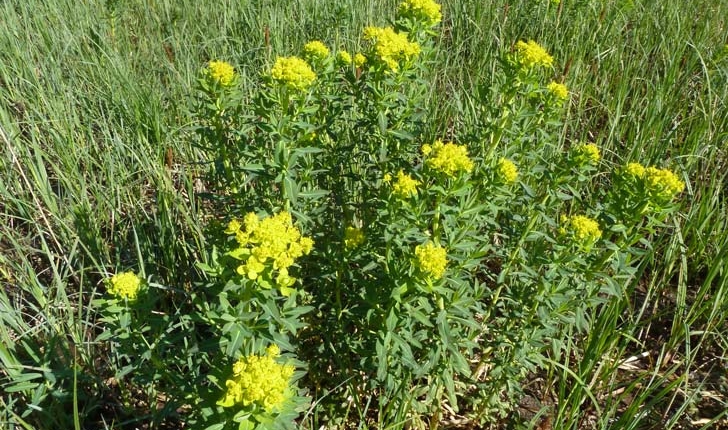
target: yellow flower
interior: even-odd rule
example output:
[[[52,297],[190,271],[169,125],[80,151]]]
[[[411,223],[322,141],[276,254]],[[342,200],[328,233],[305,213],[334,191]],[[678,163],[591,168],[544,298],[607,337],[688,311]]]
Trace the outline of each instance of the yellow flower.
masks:
[[[395,72],[399,69],[400,61],[408,61],[420,54],[421,48],[416,42],[410,42],[405,34],[395,32],[391,27],[379,28],[381,27],[366,27],[364,30],[364,39],[371,42],[373,45],[374,52],[379,60],[386,65],[388,69]]]
[[[535,66],[542,66],[547,67],[553,65],[553,58],[546,50],[533,40],[529,40],[528,42],[518,41],[515,46],[519,63],[527,68],[531,68]]]
[[[111,279],[107,281],[107,291],[112,295],[122,299],[125,299],[131,302],[135,301],[137,299],[141,286],[141,280],[137,275],[132,272],[124,272],[126,273],[117,274],[111,277]]]
[[[556,82],[552,82],[548,84],[547,88],[549,92],[553,97],[559,101],[565,101],[568,97],[569,93],[566,86],[562,84]]]
[[[654,167],[647,167],[644,172],[645,185],[650,196],[659,200],[669,201],[676,195],[683,191],[685,184],[671,171],[667,169],[661,169]]]
[[[409,175],[400,170],[397,176],[397,182],[393,186],[393,194],[400,198],[405,199],[417,194],[417,188],[420,184],[419,181],[414,179]]]
[[[285,365],[279,364],[275,360],[280,355],[280,349],[275,345],[270,345],[266,351],[266,355],[252,355],[241,357],[233,366],[233,373],[231,378],[227,380],[225,384],[227,389],[222,399],[217,402],[218,406],[231,407],[238,405],[247,406],[254,404],[262,407],[269,413],[279,408],[286,399],[289,390],[290,380],[295,369],[292,365]]]
[[[565,226],[564,231],[570,236],[581,246],[589,247],[602,236],[602,232],[597,221],[586,216],[581,215],[577,215],[572,217],[564,217],[562,220]]]
[[[249,279],[253,280],[257,279],[259,274],[265,271],[266,267],[263,263],[254,256],[250,256],[244,265],[240,265],[237,270],[239,274],[247,276]]]
[[[288,268],[295,263],[296,259],[311,252],[313,245],[313,240],[309,237],[302,236],[299,230],[293,225],[290,213],[282,212],[272,216],[261,219],[252,211],[244,217],[242,226],[236,221],[238,228],[234,233],[239,247],[228,254],[242,261],[237,268],[237,273],[254,281],[262,274],[273,276],[273,271],[278,270],[278,279],[289,285],[291,279],[288,275]],[[291,286],[277,284],[278,287]]]
[[[430,27],[437,25],[442,20],[441,5],[431,0],[404,0],[399,6],[399,13],[402,17],[409,18],[419,21]]]
[[[226,62],[222,61],[210,61],[205,72],[209,79],[213,82],[223,87],[231,86],[234,83],[236,76],[233,66]]]
[[[355,248],[364,243],[365,239],[365,235],[361,229],[350,226],[345,229],[344,238],[344,244],[346,249],[351,249]]]
[[[498,176],[502,182],[510,184],[515,182],[518,176],[518,171],[516,165],[512,161],[505,158],[500,158],[498,162],[497,170]]]
[[[302,59],[297,57],[278,57],[270,72],[273,79],[286,86],[299,90],[305,90],[315,81],[316,75],[313,71],[308,63]]]
[[[229,222],[227,227],[225,231],[223,232],[226,234],[235,234],[240,230],[242,226],[238,220],[234,219]]]
[[[392,175],[389,173],[385,173],[387,174],[384,174],[382,179],[384,183],[390,183],[392,179]]]
[[[352,58],[350,54],[346,51],[342,50],[337,53],[336,58],[337,63],[344,65],[350,65],[352,62]]]
[[[356,53],[353,60],[356,67],[359,68],[363,66],[366,62],[366,57],[361,53]]]
[[[430,145],[423,145],[422,150],[423,154],[427,157],[425,163],[429,167],[434,170],[444,174],[449,177],[454,177],[461,172],[471,172],[474,166],[472,161],[468,156],[466,145],[458,145],[451,143],[446,144],[439,140]]]
[[[589,143],[582,143],[575,145],[572,149],[573,157],[575,161],[579,164],[589,164],[596,165],[600,160],[600,153],[599,149],[595,144]]]
[[[330,52],[326,45],[320,41],[316,40],[307,43],[303,49],[304,54],[307,58],[316,59],[324,59],[329,56]]]
[[[642,164],[638,163],[629,163],[624,167],[623,172],[625,174],[637,178],[642,178],[645,173],[645,168]]]
[[[447,254],[445,249],[431,243],[424,245],[419,245],[415,248],[416,266],[422,273],[431,278],[436,279],[442,278],[447,264]]]

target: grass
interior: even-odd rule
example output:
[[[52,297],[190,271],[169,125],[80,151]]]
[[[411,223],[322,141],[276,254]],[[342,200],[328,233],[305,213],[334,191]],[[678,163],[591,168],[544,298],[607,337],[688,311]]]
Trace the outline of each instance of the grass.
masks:
[[[194,2],[187,0],[75,2],[71,0],[31,1],[0,4],[0,152],[0,386],[0,423],[11,428],[72,428],[125,428],[113,420],[119,410],[113,389],[104,381],[103,352],[92,340],[97,330],[95,315],[85,311],[101,280],[117,268],[139,267],[166,285],[183,285],[198,277],[192,262],[205,259],[205,202],[196,197],[196,180],[206,168],[191,143],[188,98],[199,69],[208,59],[221,58],[234,63],[247,83],[276,55],[294,52],[308,40],[317,38],[341,47],[354,47],[363,26],[392,14],[396,1],[269,0]],[[655,254],[641,262],[639,275],[626,285],[624,297],[601,308],[587,337],[574,336],[568,353],[552,359],[552,367],[534,378],[533,395],[545,409],[530,425],[549,423],[555,428],[715,428],[725,422],[728,394],[725,370],[728,333],[726,308],[728,255],[727,153],[728,50],[726,36],[728,5],[724,0],[627,0],[540,2],[494,0],[490,2],[445,2],[438,73],[431,91],[431,134],[444,133],[454,125],[453,114],[469,105],[479,80],[489,81],[495,54],[520,39],[535,39],[548,48],[558,61],[556,80],[563,80],[574,94],[562,136],[565,142],[589,140],[603,148],[608,164],[634,160],[676,166],[688,184],[681,216],[654,237]],[[372,415],[367,405],[354,405],[351,419]],[[308,426],[316,427],[315,413]]]

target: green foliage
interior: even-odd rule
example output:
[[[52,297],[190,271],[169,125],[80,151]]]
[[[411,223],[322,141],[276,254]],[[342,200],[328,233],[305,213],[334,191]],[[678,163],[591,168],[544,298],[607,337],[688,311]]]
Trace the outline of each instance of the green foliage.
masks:
[[[431,427],[456,415],[496,426],[521,421],[512,411],[528,380],[544,381],[537,396],[556,399],[536,415],[550,419],[554,428],[583,428],[586,421],[603,428],[677,427],[722,418],[701,407],[721,389],[725,375],[708,373],[725,350],[725,197],[726,53],[721,21],[727,5],[705,0],[452,2],[424,20],[415,0],[395,11],[391,2],[169,2],[101,2],[4,2],[0,46],[0,336],[0,422],[12,428],[114,428],[187,426],[197,428],[291,427],[297,418],[302,426]],[[273,260],[251,261],[252,246],[242,245],[227,223],[251,213],[265,219],[290,212],[303,237],[313,237],[314,248],[283,270]],[[264,360],[273,344],[284,351],[259,369],[294,368],[281,406],[268,411],[261,400],[225,406],[233,382],[252,390],[235,373],[236,365]],[[133,268],[148,278],[138,299],[123,301],[103,278]],[[275,70],[276,57],[300,53],[316,74],[315,82],[288,81]],[[379,50],[380,40],[399,43],[380,30],[360,33],[377,16],[393,16],[392,25],[422,49]],[[553,53],[552,67],[524,67],[518,42],[534,39]],[[235,64],[233,80],[225,67],[199,72],[201,63],[217,57]],[[318,37],[335,50],[319,56],[303,42]],[[438,159],[439,140],[465,149],[470,168],[455,149]],[[626,175],[630,160],[643,162],[650,175]],[[597,142],[600,158],[583,151],[585,142]],[[678,183],[688,183],[677,211]]]
[[[368,27],[363,37],[370,42],[357,66],[334,55],[320,41],[307,44],[303,54],[310,62],[294,57],[279,58],[270,72],[264,72],[260,92],[252,96],[252,108],[243,106],[237,89],[209,85],[200,80],[203,102],[199,109],[201,146],[209,148],[219,192],[245,204],[246,210],[290,210],[315,238],[316,245],[308,263],[302,263],[300,281],[314,312],[303,318],[309,325],[301,334],[299,353],[312,365],[305,381],[326,393],[333,405],[346,398],[376,395],[375,403],[437,420],[443,404],[486,422],[502,417],[513,407],[523,377],[548,366],[547,352],[561,356],[566,333],[588,331],[596,306],[623,295],[622,286],[634,276],[634,262],[644,253],[636,247],[670,214],[669,200],[683,188],[681,183],[657,205],[650,206],[651,188],[663,189],[645,179],[642,189],[625,204],[630,185],[610,187],[598,180],[600,155],[595,145],[575,145],[570,151],[561,148],[557,133],[569,93],[563,84],[544,82],[544,72],[555,60],[536,42],[519,42],[514,53],[503,52],[495,80],[481,84],[472,105],[473,114],[454,119],[459,125],[450,134],[455,143],[429,142],[422,126],[428,122],[424,76],[437,49],[426,37],[435,33],[430,28],[409,34],[409,41],[391,30]],[[256,280],[262,268],[252,272],[249,294],[269,293],[272,275]],[[247,249],[242,255],[226,254],[237,260],[249,259]],[[334,396],[331,392],[342,383],[348,388]],[[396,21],[409,29],[418,28],[414,23]],[[285,303],[295,308],[295,297]],[[616,183],[625,175],[614,173]],[[260,295],[252,303],[268,300]]]

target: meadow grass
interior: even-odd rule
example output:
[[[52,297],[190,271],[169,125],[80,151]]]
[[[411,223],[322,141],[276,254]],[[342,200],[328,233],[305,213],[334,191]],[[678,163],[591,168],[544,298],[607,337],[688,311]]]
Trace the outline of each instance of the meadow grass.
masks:
[[[397,1],[268,0],[200,2],[186,0],[73,2],[71,0],[4,2],[0,5],[0,200],[0,381],[0,428],[128,428],[116,420],[123,401],[106,379],[104,350],[93,342],[98,329],[96,315],[85,310],[104,279],[117,268],[140,267],[143,275],[181,288],[200,277],[193,262],[206,260],[205,226],[211,221],[197,183],[207,168],[191,137],[190,97],[199,69],[215,57],[235,64],[244,83],[250,83],[275,56],[296,52],[307,40],[322,39],[332,46],[355,47],[363,26],[392,15]],[[492,77],[496,55],[519,40],[536,39],[558,59],[556,80],[563,80],[573,94],[561,136],[564,143],[587,141],[599,144],[609,165],[634,160],[674,167],[687,184],[680,214],[653,237],[654,253],[640,262],[638,274],[625,288],[624,296],[601,307],[588,334],[573,336],[565,353],[551,357],[551,366],[526,389],[544,409],[521,427],[536,426],[548,419],[554,428],[712,428],[724,419],[728,401],[725,375],[728,332],[726,309],[728,254],[727,154],[728,142],[728,77],[727,2],[720,0],[588,0],[444,2],[439,54],[429,97],[431,135],[445,135],[457,125],[456,112],[476,115],[477,82]],[[396,428],[406,419],[407,411],[372,410],[367,403],[349,407],[349,420],[362,423],[374,416]],[[319,428],[315,409],[301,421],[310,428]]]

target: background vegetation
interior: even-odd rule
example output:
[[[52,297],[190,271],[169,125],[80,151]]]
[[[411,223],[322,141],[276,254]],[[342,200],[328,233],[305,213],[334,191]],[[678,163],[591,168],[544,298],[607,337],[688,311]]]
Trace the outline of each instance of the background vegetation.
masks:
[[[92,298],[103,289],[102,280],[119,268],[136,267],[162,284],[184,288],[201,276],[193,263],[207,260],[205,228],[210,222],[201,176],[208,170],[191,137],[191,96],[200,70],[210,59],[221,58],[235,64],[243,82],[251,82],[278,54],[297,51],[307,40],[320,39],[333,45],[356,46],[363,27],[393,15],[398,1],[269,0],[194,2],[185,0],[71,1],[10,1],[0,3],[0,217],[0,387],[0,426],[26,428],[132,428],[146,425],[157,405],[145,405],[150,416],[126,416],[108,371],[108,352],[96,343],[98,316],[86,311]],[[638,279],[626,286],[624,297],[600,308],[589,334],[574,336],[565,353],[544,373],[531,376],[520,411],[499,425],[565,428],[717,428],[725,419],[728,390],[726,370],[727,319],[728,207],[727,203],[728,99],[728,3],[721,0],[612,0],[512,1],[444,2],[437,63],[428,96],[430,134],[448,136],[457,115],[473,103],[477,80],[494,75],[496,56],[516,41],[534,39],[547,48],[564,66],[553,78],[564,81],[573,93],[561,133],[563,141],[591,141],[601,147],[606,162],[617,166],[632,160],[655,165],[670,159],[687,184],[680,212],[652,240],[654,253],[641,264]],[[369,417],[364,404],[350,418],[355,425]],[[305,415],[301,425],[319,428],[315,412]],[[444,424],[459,425],[457,415]]]

